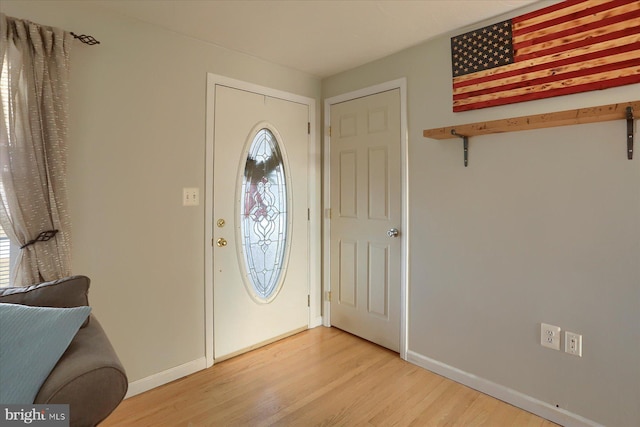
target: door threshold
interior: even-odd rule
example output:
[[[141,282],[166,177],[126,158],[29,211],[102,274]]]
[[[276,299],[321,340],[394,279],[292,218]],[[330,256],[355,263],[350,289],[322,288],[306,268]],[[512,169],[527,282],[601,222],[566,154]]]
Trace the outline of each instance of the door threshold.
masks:
[[[295,335],[308,329],[308,326],[304,326],[272,338],[247,347],[228,354],[220,357],[214,358],[214,364],[224,361],[256,349],[270,344],[288,337]]]

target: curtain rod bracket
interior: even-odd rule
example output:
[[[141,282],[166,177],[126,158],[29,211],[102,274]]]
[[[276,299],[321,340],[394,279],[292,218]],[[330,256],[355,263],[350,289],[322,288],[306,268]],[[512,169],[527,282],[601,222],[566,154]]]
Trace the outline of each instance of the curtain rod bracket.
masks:
[[[629,105],[626,109],[627,125],[627,157],[630,161],[633,158],[634,140],[633,130],[634,124],[633,108]]]
[[[457,134],[455,129],[451,129],[451,134],[460,138],[463,140],[464,161],[464,166],[467,167],[468,165],[468,136]]]
[[[76,39],[77,39],[83,43],[89,45],[93,45],[100,44],[100,42],[92,36],[88,35],[83,35],[85,34],[78,35],[72,32],[70,32],[71,35]]]

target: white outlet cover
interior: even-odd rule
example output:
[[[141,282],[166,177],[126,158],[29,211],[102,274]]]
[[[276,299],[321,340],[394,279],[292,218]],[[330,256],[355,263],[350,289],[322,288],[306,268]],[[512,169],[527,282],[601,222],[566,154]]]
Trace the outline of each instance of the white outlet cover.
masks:
[[[561,328],[557,326],[541,323],[541,332],[540,343],[542,346],[556,350],[560,351]]]
[[[565,331],[565,347],[564,351],[569,354],[577,356],[582,358],[582,335],[573,332]]]

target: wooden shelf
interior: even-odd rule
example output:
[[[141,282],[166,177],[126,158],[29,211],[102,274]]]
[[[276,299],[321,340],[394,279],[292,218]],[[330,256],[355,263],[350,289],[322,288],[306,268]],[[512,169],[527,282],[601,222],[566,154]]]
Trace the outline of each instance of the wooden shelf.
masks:
[[[511,132],[552,127],[616,120],[627,120],[627,107],[631,107],[635,112],[640,113],[640,101],[633,101],[629,102],[614,104],[535,115],[504,119],[423,130],[423,137],[439,140],[457,138],[463,135],[467,137],[497,133]]]

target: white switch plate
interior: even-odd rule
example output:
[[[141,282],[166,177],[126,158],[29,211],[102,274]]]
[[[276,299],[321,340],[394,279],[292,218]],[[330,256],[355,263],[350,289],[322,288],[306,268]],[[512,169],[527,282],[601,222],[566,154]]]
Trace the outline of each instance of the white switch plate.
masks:
[[[565,352],[582,358],[582,335],[573,332],[565,331]]]
[[[199,188],[183,188],[183,206],[198,206],[199,204]]]
[[[550,348],[556,350],[560,351],[560,336],[561,328],[557,326],[541,323],[541,334],[540,343],[542,346]]]

